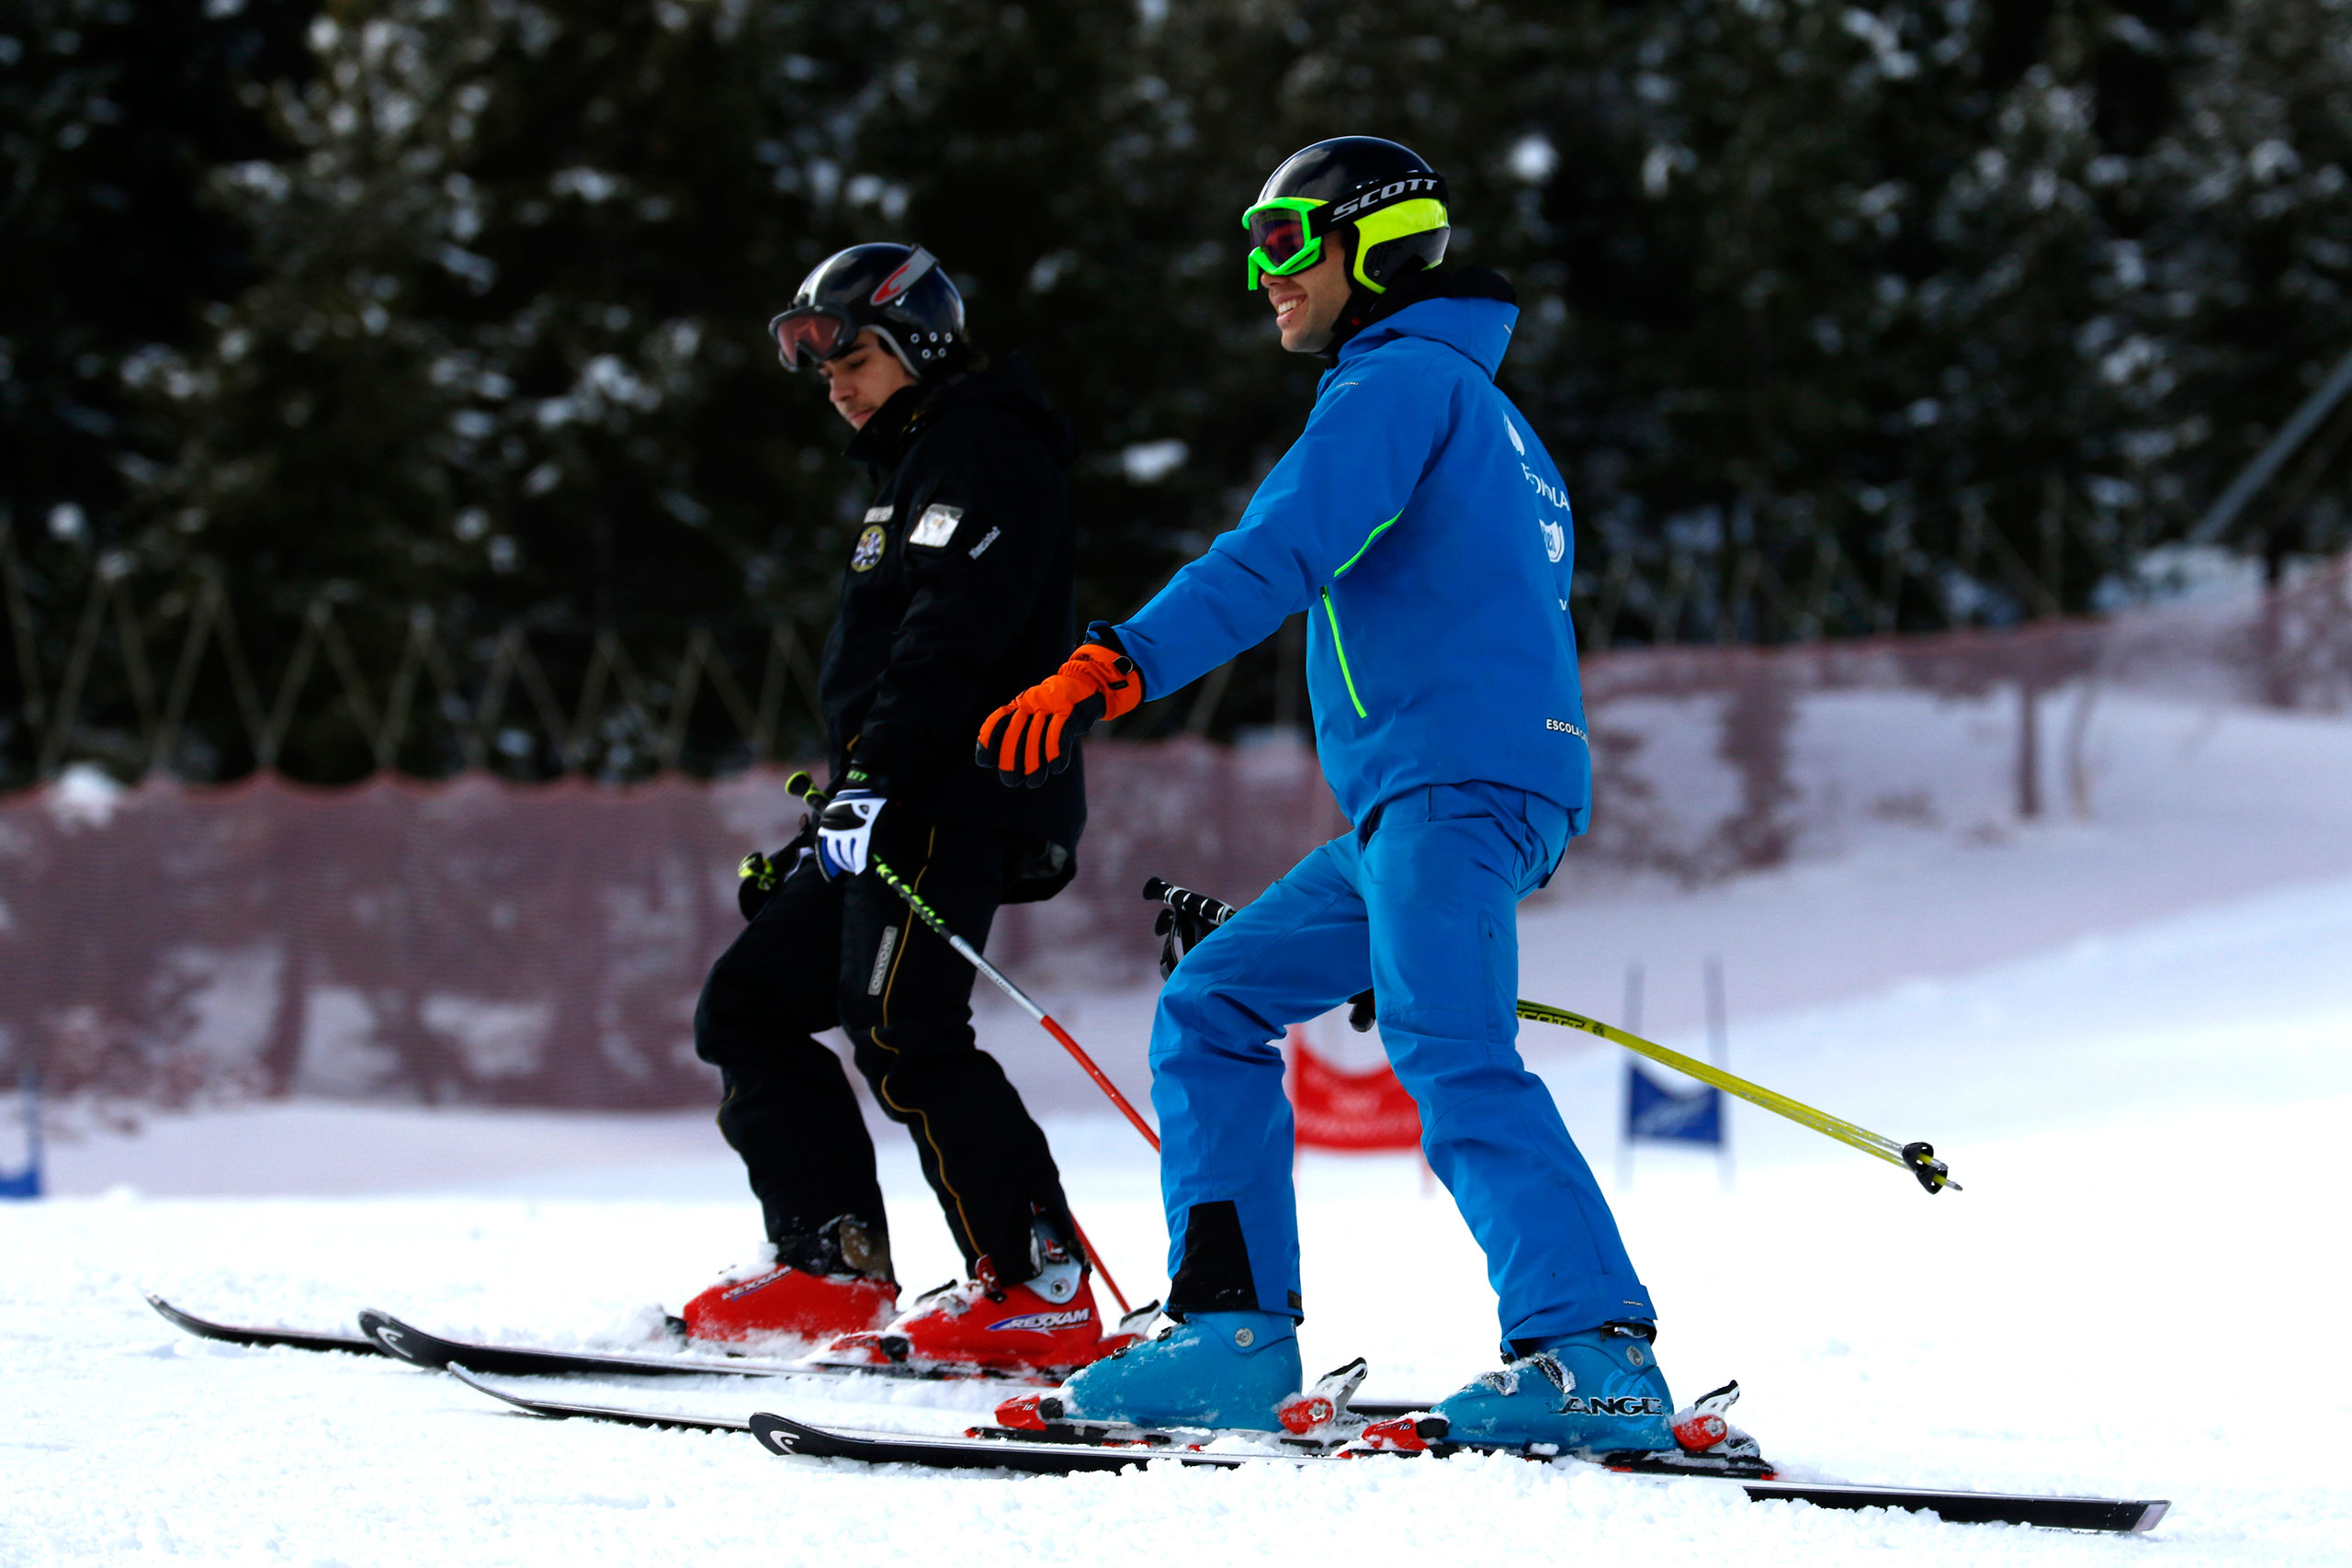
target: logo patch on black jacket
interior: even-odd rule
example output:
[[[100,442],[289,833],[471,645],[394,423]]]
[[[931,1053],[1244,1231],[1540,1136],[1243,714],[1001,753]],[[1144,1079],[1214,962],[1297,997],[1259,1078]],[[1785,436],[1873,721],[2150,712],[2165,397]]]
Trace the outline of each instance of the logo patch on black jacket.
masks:
[[[887,528],[877,524],[865,527],[857,539],[850,563],[852,571],[864,572],[872,570],[881,559],[888,539]]]
[[[933,504],[925,509],[909,534],[910,546],[943,548],[950,543],[963,515],[962,507],[942,504]]]

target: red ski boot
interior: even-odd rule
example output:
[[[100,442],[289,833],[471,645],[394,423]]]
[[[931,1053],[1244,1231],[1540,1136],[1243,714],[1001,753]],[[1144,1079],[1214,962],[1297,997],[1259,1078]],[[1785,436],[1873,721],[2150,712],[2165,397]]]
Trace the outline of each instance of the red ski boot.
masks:
[[[888,1322],[897,1308],[898,1288],[894,1282],[857,1274],[810,1274],[787,1266],[777,1266],[746,1279],[717,1284],[687,1303],[683,1313],[686,1335],[692,1340],[733,1343],[779,1336],[822,1340],[854,1327],[869,1327]]]
[[[1095,1303],[1087,1270],[1078,1259],[1064,1254],[1028,1282],[1008,1286],[998,1284],[991,1261],[984,1257],[975,1265],[976,1279],[930,1291],[897,1319],[879,1330],[845,1334],[810,1359],[828,1364],[885,1368],[952,1375],[959,1372],[1025,1375],[1057,1379],[1136,1341],[1138,1328],[1124,1321],[1108,1333]]]
[[[829,1224],[812,1245],[786,1247],[784,1259],[749,1275],[725,1280],[695,1297],[684,1309],[683,1321],[688,1339],[731,1344],[775,1337],[822,1341],[847,1332],[874,1328],[888,1322],[897,1310],[899,1286],[888,1277],[888,1250],[874,1245],[863,1228],[839,1220]],[[845,1250],[875,1271],[865,1272],[843,1257]]]

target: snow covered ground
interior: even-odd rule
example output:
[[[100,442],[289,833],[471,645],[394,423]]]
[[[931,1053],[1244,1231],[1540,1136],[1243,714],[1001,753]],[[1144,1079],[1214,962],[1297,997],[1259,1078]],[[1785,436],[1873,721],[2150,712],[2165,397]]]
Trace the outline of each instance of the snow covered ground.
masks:
[[[1526,993],[1613,1016],[1627,961],[1645,963],[1653,1032],[1696,1050],[1699,958],[1722,954],[1731,987],[1735,1069],[1893,1135],[1932,1139],[1967,1190],[1928,1198],[1894,1169],[1741,1106],[1732,1191],[1706,1156],[1644,1149],[1618,1213],[1662,1312],[1661,1364],[1685,1398],[1736,1375],[1747,1393],[1736,1415],[1792,1473],[1902,1483],[2171,1497],[2175,1510],[2152,1538],[2120,1540],[1747,1503],[1734,1491],[1493,1461],[1021,1480],[874,1472],[768,1457],[746,1438],[534,1422],[440,1378],[364,1359],[208,1346],[150,1314],[142,1287],[219,1316],[333,1327],[376,1303],[453,1335],[618,1346],[751,1247],[757,1219],[707,1120],[411,1111],[302,1104],[153,1120],[136,1137],[97,1131],[51,1151],[62,1200],[0,1209],[0,1563],[146,1560],[321,1564],[765,1558],[788,1562],[1490,1561],[1499,1562],[2029,1562],[2312,1563],[2352,1561],[2352,1500],[2335,1445],[2352,1413],[2341,1137],[2352,1095],[2352,724],[2142,705],[2120,713],[2090,820],[2000,821],[2000,749],[1956,720],[1950,745],[1871,762],[1868,715],[1807,730],[1823,774],[1899,774],[1856,794],[1848,829],[1785,870],[1693,894],[1645,886],[1568,887],[1524,917]],[[1408,1157],[1307,1156],[1301,1168],[1309,1370],[1367,1354],[1375,1395],[1435,1397],[1487,1364],[1493,1306],[1466,1232]],[[1158,1292],[1164,1244],[1148,1157],[1130,1131],[1061,1092],[1074,1074],[1052,1051],[1008,1053],[1050,1113],[1075,1204],[1131,1294]],[[562,1394],[737,1414],[775,1407],[859,1424],[952,1430],[990,1405],[999,1389],[730,1382],[704,1386],[571,1383]],[[1605,1181],[1618,1187],[1612,1122],[1623,1058],[1607,1046],[1530,1032],[1527,1044]],[[901,1278],[921,1289],[956,1269],[899,1134],[883,1129]],[[1149,998],[1106,994],[1057,1008],[1108,1056],[1136,1041]],[[1909,790],[1907,767],[1946,790],[1932,815],[1872,813],[1869,801]]]

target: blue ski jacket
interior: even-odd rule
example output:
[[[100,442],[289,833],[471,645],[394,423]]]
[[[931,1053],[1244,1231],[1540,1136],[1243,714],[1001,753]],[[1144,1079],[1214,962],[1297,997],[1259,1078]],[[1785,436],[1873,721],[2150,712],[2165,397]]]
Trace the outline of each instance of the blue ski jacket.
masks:
[[[1320,762],[1342,809],[1361,825],[1374,807],[1414,787],[1481,780],[1527,790],[1566,808],[1574,833],[1588,826],[1591,770],[1569,604],[1574,537],[1569,500],[1558,470],[1517,409],[1493,382],[1519,313],[1506,299],[1453,293],[1409,304],[1348,340],[1324,378],[1305,431],[1257,491],[1238,525],[1184,568],[1136,615],[1114,628],[1153,697],[1169,694],[1270,636],[1292,612],[1308,612],[1308,675]],[[1452,288],[1509,292],[1491,274],[1438,274],[1430,284]]]

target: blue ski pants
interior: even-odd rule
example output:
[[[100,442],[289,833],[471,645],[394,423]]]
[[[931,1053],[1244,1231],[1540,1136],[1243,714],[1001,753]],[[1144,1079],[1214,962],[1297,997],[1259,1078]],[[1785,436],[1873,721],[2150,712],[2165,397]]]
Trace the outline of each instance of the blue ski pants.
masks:
[[[1162,1135],[1161,1179],[1170,1236],[1170,1306],[1181,1312],[1240,1307],[1300,1314],[1298,1232],[1292,1177],[1294,1132],[1280,1043],[1289,1024],[1317,1017],[1369,986],[1375,988],[1381,1035],[1393,1068],[1421,1111],[1423,1151],[1485,1252],[1506,1343],[1655,1317],[1607,1204],[1544,1085],[1525,1067],[1516,1049],[1517,903],[1547,878],[1571,835],[1567,811],[1543,797],[1505,786],[1474,783],[1416,788],[1385,803],[1351,834],[1326,843],[1184,956],[1160,995],[1151,1039],[1152,1096]]]

